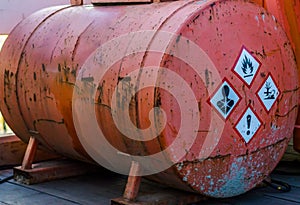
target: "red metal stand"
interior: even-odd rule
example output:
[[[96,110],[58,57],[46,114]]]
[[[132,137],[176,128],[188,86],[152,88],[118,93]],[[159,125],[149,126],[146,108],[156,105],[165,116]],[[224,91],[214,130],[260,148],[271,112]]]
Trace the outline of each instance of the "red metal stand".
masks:
[[[201,201],[205,200],[206,198],[200,195],[195,194],[172,189],[168,188],[158,187],[157,186],[155,190],[151,189],[148,183],[144,181],[143,188],[146,190],[140,190],[140,187],[142,178],[139,174],[141,168],[138,162],[132,161],[131,167],[127,181],[126,187],[122,197],[111,200],[111,205],[170,205],[184,205]],[[139,197],[138,192],[140,192]]]
[[[131,167],[128,179],[125,190],[123,196],[126,199],[130,201],[135,201],[138,193],[141,181],[141,176],[139,176],[140,166],[138,162],[133,161],[131,165]]]
[[[28,146],[27,146],[25,154],[23,160],[22,164],[21,169],[30,169],[32,168],[32,164],[35,156],[36,155],[37,147],[37,142],[35,138],[31,136],[29,140]]]
[[[74,176],[80,175],[97,171],[98,166],[93,165],[67,159],[63,159],[60,157],[59,159],[32,164],[36,156],[38,146],[38,142],[35,137],[31,136],[27,146],[23,160],[22,165],[18,167],[14,167],[14,178],[15,180],[25,184],[32,184],[64,178]]]

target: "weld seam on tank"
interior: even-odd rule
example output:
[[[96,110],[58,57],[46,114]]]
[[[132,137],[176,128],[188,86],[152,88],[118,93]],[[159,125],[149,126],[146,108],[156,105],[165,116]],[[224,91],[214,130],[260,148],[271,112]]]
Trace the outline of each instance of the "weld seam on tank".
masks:
[[[38,30],[40,27],[42,25],[49,19],[56,14],[63,10],[70,8],[72,6],[66,6],[62,8],[57,10],[56,10],[50,14],[45,17],[35,28],[28,37],[21,50],[22,50],[17,67],[18,69],[17,69],[15,74],[16,82],[16,93],[18,108],[20,109],[18,109],[21,116],[23,119],[23,114],[20,103],[18,95],[18,78],[19,70],[23,58],[25,58],[23,54],[24,50],[28,44],[36,30]],[[23,120],[24,123],[27,128],[28,133],[32,135],[34,131],[35,132],[37,133],[33,135],[39,135],[39,132],[36,130],[30,130],[29,131],[28,126],[25,120]],[[50,145],[45,141],[43,142],[46,143],[48,148],[52,149]],[[52,151],[54,151],[53,149]]]
[[[42,25],[47,18],[54,15],[60,11],[68,8],[71,6],[64,6],[64,7],[58,10],[56,10],[44,17],[44,21],[43,19],[39,24],[36,25],[34,29],[27,38],[26,41],[19,50],[20,54],[20,56],[18,56],[19,60],[16,66],[17,68],[15,74],[15,90],[14,95],[15,93],[16,102],[18,106],[18,113],[21,117],[23,119],[23,114],[21,110],[20,105],[18,98],[18,86],[17,88],[18,80],[18,74],[21,60],[23,57],[23,52],[28,43],[29,40],[37,29],[38,29],[40,25]],[[13,33],[17,29],[20,24],[20,23],[10,32]],[[23,121],[23,122],[25,126],[27,129],[28,134],[30,134],[28,131],[28,127],[24,120]],[[4,91],[6,90],[6,86],[4,86]],[[7,108],[9,107],[7,106],[6,106]],[[29,141],[29,136],[28,139]],[[21,123],[20,121],[19,123]],[[9,112],[9,109],[8,110]]]
[[[74,47],[72,54],[71,60],[74,61],[74,60],[77,50],[78,45],[81,37],[83,33],[85,33],[94,22],[93,20],[88,26],[87,24],[87,27],[79,34]]]
[[[166,23],[167,22],[179,11],[191,4],[195,2],[191,1],[188,1],[181,7],[180,7],[173,11],[171,15],[170,15],[165,19],[164,20],[157,29],[155,34],[154,34],[149,42],[148,46],[146,50],[149,50],[151,45],[157,36],[158,32]],[[136,111],[137,115],[136,120],[136,124],[139,128],[140,126],[140,122],[141,118],[140,111],[140,105],[136,106]],[[143,68],[145,62],[146,56],[147,58],[148,51],[145,51],[141,63],[141,68]],[[137,82],[136,86],[139,87],[140,85],[140,81],[142,73],[142,69],[140,69],[139,75],[137,78]],[[155,105],[157,100],[156,96],[154,95],[153,99],[153,105]],[[157,140],[161,147],[162,148],[161,142],[158,137],[158,140]],[[144,149],[147,150],[147,148],[143,142]],[[154,88],[154,93],[155,94],[157,88]],[[140,93],[137,93],[137,97],[139,94]]]
[[[259,13],[264,10],[243,0],[237,1],[214,0],[210,2],[203,1],[193,2],[179,2],[162,3],[159,9],[156,4],[90,8],[91,10],[78,7],[53,14],[56,18],[46,26],[41,23],[33,29],[22,50],[29,53],[27,59],[32,65],[29,70],[22,64],[23,56],[18,59],[18,81],[25,81],[35,71],[39,71],[41,62],[50,77],[41,75],[40,80],[32,92],[42,86],[48,86],[50,95],[54,100],[50,103],[43,98],[48,94],[40,94],[37,99],[41,99],[38,106],[30,104],[31,110],[36,109],[33,113],[26,109],[27,97],[20,91],[31,89],[35,82],[28,82],[16,93],[20,112],[27,128],[31,120],[50,119],[57,123],[61,117],[76,127],[72,108],[65,105],[74,103],[74,99],[69,97],[70,92],[74,96],[74,86],[65,86],[66,82],[73,85],[79,79],[88,86],[99,88],[99,92],[92,93],[94,118],[88,118],[89,114],[79,116],[79,122],[88,129],[91,119],[95,119],[95,125],[101,126],[108,135],[110,145],[115,145],[117,149],[125,147],[127,152],[118,151],[129,158],[139,154],[149,155],[157,149],[161,152],[172,146],[173,140],[177,138],[182,125],[181,106],[180,102],[190,96],[185,93],[194,92],[197,105],[195,110],[189,107],[193,103],[186,103],[186,114],[198,116],[202,121],[195,131],[192,126],[187,127],[198,135],[190,148],[187,142],[174,147],[174,151],[166,152],[166,158],[170,158],[173,163],[171,168],[154,176],[157,181],[179,188],[215,197],[227,197],[245,192],[255,185],[276,163],[285,147],[295,114],[294,104],[299,92],[295,92],[295,96],[283,95],[285,91],[294,89],[299,83],[293,76],[295,64],[290,54],[289,48],[276,50],[271,42],[277,41],[280,47],[286,36],[279,36],[282,32],[274,32],[267,25],[275,26],[272,18],[268,15],[262,20]],[[137,70],[137,81],[131,82],[137,90],[153,80],[156,84],[150,88],[149,97],[141,92],[137,94],[132,114],[138,127],[147,125],[147,119],[150,108],[156,106],[166,110],[170,125],[157,140],[159,144],[147,144],[140,140],[127,146],[125,139],[126,135],[117,133],[118,129],[113,123],[111,108],[112,94],[118,87],[120,80],[131,81],[127,76],[133,69]],[[76,137],[86,152],[92,157],[96,153],[95,161],[101,157],[116,166],[123,165],[123,161],[114,162],[101,153],[104,142],[95,140],[88,132],[83,132],[85,139],[79,137],[79,132],[71,133],[67,123],[61,127],[56,124],[40,124],[36,131],[40,131],[40,138],[47,138],[56,151],[79,159],[78,144],[69,144]],[[152,32],[145,45],[146,49],[142,51],[137,47],[133,57],[121,58],[103,74],[103,78],[94,80],[95,74],[105,69],[101,66],[107,55],[119,52],[125,55],[138,38],[127,33],[143,31],[152,27]],[[247,59],[252,56],[250,63],[262,64],[257,68],[259,73],[253,77],[254,83],[247,86],[242,76],[233,69],[236,63],[242,62],[243,52]],[[263,89],[268,77],[274,81],[272,85],[279,90],[273,106],[267,110],[259,99],[257,92]],[[51,36],[51,32],[45,32],[41,39],[34,40],[38,28],[62,29],[48,42],[58,42],[61,49],[52,52],[54,57],[47,55],[37,58],[39,52],[51,50],[54,44],[48,47],[43,43]],[[106,53],[98,53],[93,51],[123,34],[129,38],[124,45],[112,43]],[[165,40],[166,45],[159,55],[154,55],[156,40],[160,40],[159,33],[169,31],[174,34]],[[201,66],[200,74],[195,71],[194,65],[184,61],[178,50],[187,56],[197,56],[196,64]],[[88,10],[92,23],[87,23],[85,18],[79,25],[70,18]],[[158,85],[167,84],[176,88],[182,99],[177,99],[171,91],[163,93]],[[146,75],[143,71],[149,64],[155,66],[170,71],[167,76],[155,70]],[[132,92],[129,83],[119,90],[120,98]],[[283,66],[290,65],[285,73],[291,75],[289,82],[285,82],[281,74]],[[226,109],[217,109],[223,100],[234,103]],[[62,19],[73,25],[66,28],[54,21]],[[271,54],[261,57],[257,53],[262,52],[260,43]],[[79,102],[86,106],[90,96],[82,95]],[[184,80],[186,84],[182,84],[174,78],[168,79],[171,74]],[[285,123],[275,116],[287,113]],[[186,131],[181,137],[188,140],[193,140]],[[216,117],[212,129],[210,110]],[[154,8],[164,13],[155,18]],[[207,136],[212,137],[212,144],[205,144]],[[202,150],[205,154],[207,149],[211,154],[201,159]],[[250,124],[254,134],[248,139]],[[186,151],[184,156],[175,155],[181,150]],[[26,44],[36,43],[35,50]],[[224,123],[224,130],[219,127],[218,121]],[[217,68],[216,73],[212,72],[212,64]],[[87,69],[86,76],[80,73],[83,69]],[[273,35],[271,40],[270,35],[264,33],[264,29]],[[183,47],[181,42],[186,42],[189,46]],[[50,56],[52,65],[46,64]],[[74,73],[72,65],[78,63]],[[88,141],[90,147],[84,145],[84,140]],[[192,47],[192,43],[198,46],[198,50]],[[83,112],[91,111],[82,107]],[[61,136],[63,132],[71,135]],[[193,125],[193,119],[187,123]],[[101,97],[101,104],[96,97]],[[39,78],[35,73],[34,80]],[[54,133],[46,133],[52,129]],[[287,126],[284,130],[280,125]],[[214,142],[220,136],[220,141]],[[149,106],[145,105],[149,99]],[[48,109],[48,105],[55,106]],[[65,17],[70,13],[71,17]],[[155,115],[160,122],[159,116]],[[149,78],[147,82],[142,81]]]

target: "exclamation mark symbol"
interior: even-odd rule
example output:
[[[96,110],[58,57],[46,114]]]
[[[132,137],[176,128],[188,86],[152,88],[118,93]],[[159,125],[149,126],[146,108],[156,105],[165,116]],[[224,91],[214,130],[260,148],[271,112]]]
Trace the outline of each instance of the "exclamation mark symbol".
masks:
[[[251,119],[251,115],[247,115],[246,120],[247,118],[247,129],[248,129],[246,133],[248,135],[250,135],[250,129]]]

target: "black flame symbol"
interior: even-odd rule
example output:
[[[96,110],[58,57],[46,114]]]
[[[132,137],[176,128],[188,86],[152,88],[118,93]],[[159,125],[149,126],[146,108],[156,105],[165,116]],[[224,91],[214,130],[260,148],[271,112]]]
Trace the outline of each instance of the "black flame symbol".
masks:
[[[253,70],[254,68],[250,59],[246,57],[248,56],[244,55],[244,58],[242,64],[242,69],[245,75],[244,78],[248,77],[253,76]]]

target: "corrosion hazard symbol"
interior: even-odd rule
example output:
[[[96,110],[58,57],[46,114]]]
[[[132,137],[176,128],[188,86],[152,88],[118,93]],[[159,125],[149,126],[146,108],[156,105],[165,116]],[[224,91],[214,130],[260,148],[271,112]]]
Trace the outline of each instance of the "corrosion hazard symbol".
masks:
[[[253,57],[247,49],[243,47],[237,60],[233,69],[234,71],[242,81],[244,81],[247,85],[249,87],[253,81],[260,67],[261,63],[254,57]]]
[[[215,108],[224,119],[228,119],[227,118],[230,114],[237,104],[239,102],[240,98],[233,88],[228,82],[224,81],[221,85],[217,90],[213,96],[210,100],[210,104]]]
[[[252,138],[254,137],[261,125],[261,123],[259,119],[255,114],[249,106],[246,111],[238,122],[235,128],[240,135],[244,140],[247,143],[249,143]]]
[[[267,79],[262,85],[260,89],[257,94],[260,100],[264,106],[268,113],[270,109],[271,109],[278,97],[280,93],[278,87],[274,81],[271,75],[269,75]]]

